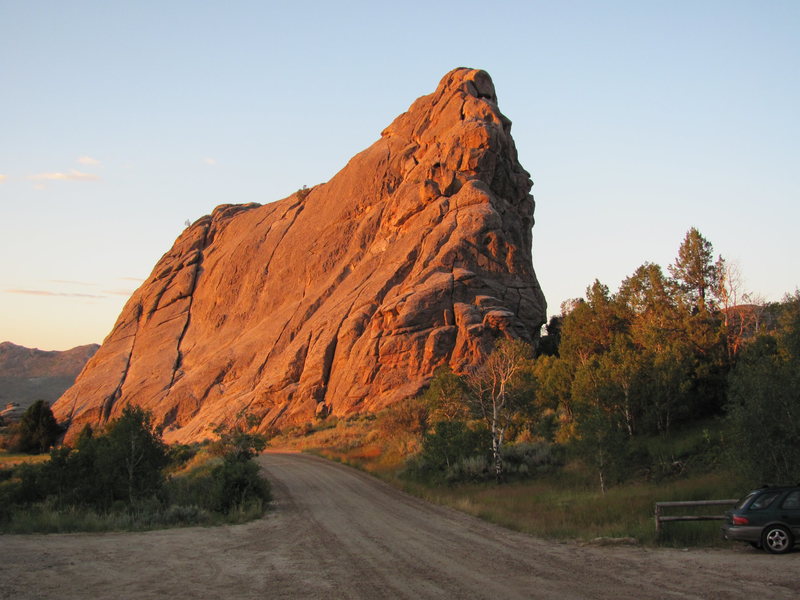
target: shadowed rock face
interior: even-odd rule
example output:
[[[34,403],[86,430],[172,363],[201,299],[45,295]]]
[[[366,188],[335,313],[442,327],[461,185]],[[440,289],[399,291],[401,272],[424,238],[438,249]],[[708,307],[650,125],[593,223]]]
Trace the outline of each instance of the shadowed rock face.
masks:
[[[331,181],[269,205],[222,205],[187,228],[127,303],[112,332],[76,382],[54,406],[57,417],[70,420],[69,439],[86,423],[98,424],[119,414],[125,405],[134,402],[152,411],[171,442],[208,438],[212,424],[224,422],[244,409],[262,418],[263,427],[306,420],[319,413],[346,414],[377,409],[418,392],[437,367],[448,364],[458,372],[478,363],[497,337],[508,336],[535,342],[547,308],[530,261],[534,203],[528,173],[519,165],[508,119],[499,112],[492,80],[484,71],[460,68],[446,74],[433,94],[419,98],[383,132],[379,140],[355,157]]]

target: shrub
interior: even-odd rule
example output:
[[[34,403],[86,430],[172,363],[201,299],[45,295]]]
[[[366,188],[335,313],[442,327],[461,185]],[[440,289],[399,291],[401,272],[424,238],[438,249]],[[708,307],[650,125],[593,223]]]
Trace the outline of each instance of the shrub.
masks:
[[[174,471],[183,467],[196,456],[200,449],[200,445],[196,443],[191,445],[183,444],[176,444],[169,447],[167,451],[168,465],[169,469]]]
[[[55,419],[48,403],[43,400],[38,400],[28,408],[22,416],[20,421],[14,428],[7,443],[9,450],[34,454],[48,451],[54,444],[63,431]]]
[[[178,446],[168,451],[152,421],[150,414],[138,407],[126,407],[120,418],[112,422],[103,434],[96,436],[89,426],[80,433],[75,449],[65,447],[51,450],[49,461],[38,464],[22,464],[0,478],[0,523],[3,531],[39,532],[122,529],[148,529],[156,527],[214,522],[219,520],[239,522],[259,516],[270,497],[269,484],[260,477],[258,465],[250,459],[264,446],[263,436],[236,427],[220,432],[220,440],[213,448],[220,455],[167,480],[165,473],[167,467],[177,470],[193,460],[198,451],[198,446]]]
[[[506,447],[503,453],[504,474],[510,479],[523,479],[550,472],[564,463],[564,451],[562,447],[544,442],[524,443]],[[486,453],[463,457],[445,469],[444,480],[449,483],[476,482],[495,480],[494,466]]]
[[[167,524],[178,524],[189,525],[209,522],[212,519],[210,513],[196,505],[183,506],[181,505],[171,505],[164,512],[164,522]]]
[[[459,462],[471,457],[485,455],[489,437],[488,431],[481,427],[473,429],[462,421],[442,421],[435,424],[433,432],[424,434],[421,453],[408,462],[405,473],[409,477],[426,481],[447,480],[449,471],[455,467]]]
[[[255,417],[240,413],[231,427],[218,426],[213,430],[220,438],[210,446],[212,453],[226,458],[231,457],[237,460],[249,460],[265,449],[267,441],[266,436],[255,431],[258,421]]]
[[[472,482],[485,481],[494,478],[493,465],[487,455],[478,455],[465,458],[457,462],[446,470],[445,479],[448,483]]]
[[[377,429],[383,439],[394,439],[404,437],[421,437],[428,430],[429,408],[417,398],[409,398],[394,404],[380,414],[377,420]]]
[[[113,422],[106,435],[102,438],[105,442],[102,452],[97,453],[97,462],[99,470],[108,474],[115,499],[125,499],[131,503],[138,499],[156,494],[161,488],[163,483],[163,475],[162,470],[168,463],[167,449],[152,421],[152,416],[142,408],[134,406],[127,406],[118,420]]]
[[[211,498],[213,509],[228,515],[233,509],[241,509],[254,502],[268,502],[271,498],[271,491],[268,482],[259,475],[259,466],[251,460],[243,460],[232,457],[227,457],[222,464],[218,466],[212,471],[211,480]]]
[[[563,447],[544,442],[515,444],[506,448],[503,455],[503,459],[506,471],[511,476],[527,477],[546,473],[564,464],[565,455]]]

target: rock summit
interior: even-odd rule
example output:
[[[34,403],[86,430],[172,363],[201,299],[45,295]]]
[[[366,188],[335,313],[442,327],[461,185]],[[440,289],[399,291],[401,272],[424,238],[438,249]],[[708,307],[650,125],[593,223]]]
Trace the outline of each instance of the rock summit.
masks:
[[[383,131],[379,140],[356,156],[328,182],[268,204],[221,205],[186,229],[127,303],[108,337],[74,384],[54,405],[55,416],[69,423],[68,440],[86,423],[99,425],[118,415],[131,402],[151,410],[169,442],[210,438],[213,425],[229,421],[243,409],[261,419],[262,428],[304,421],[320,415],[375,411],[420,391],[440,365],[463,371],[479,363],[500,336],[535,342],[546,314],[545,301],[533,270],[531,250],[534,205],[529,174],[520,165],[510,132],[511,122],[500,112],[492,80],[485,71],[459,68],[445,75],[434,93],[421,97]]]

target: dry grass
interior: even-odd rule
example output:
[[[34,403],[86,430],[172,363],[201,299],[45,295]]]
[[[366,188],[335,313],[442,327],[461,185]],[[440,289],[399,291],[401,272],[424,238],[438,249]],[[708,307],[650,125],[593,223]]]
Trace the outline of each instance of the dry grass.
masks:
[[[41,463],[47,461],[50,457],[49,453],[33,455],[21,453],[11,453],[4,451],[0,451],[0,468],[10,468],[17,465],[25,463]]]
[[[708,546],[721,544],[718,521],[666,524],[661,539],[656,539],[654,520],[654,504],[659,501],[737,497],[743,491],[729,475],[716,473],[664,484],[646,483],[632,483],[613,488],[605,494],[585,486],[576,486],[576,480],[568,481],[562,475],[531,481],[498,486],[494,484],[473,484],[448,487],[433,487],[411,482],[401,482],[403,489],[428,500],[451,507],[512,529],[547,538],[588,540],[600,537],[634,537],[641,543],[675,546]],[[718,507],[711,512],[721,512]]]

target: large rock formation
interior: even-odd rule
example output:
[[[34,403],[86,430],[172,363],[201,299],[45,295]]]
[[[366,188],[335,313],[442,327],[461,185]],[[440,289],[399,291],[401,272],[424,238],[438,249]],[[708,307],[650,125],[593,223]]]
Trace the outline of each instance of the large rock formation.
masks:
[[[70,436],[84,423],[100,423],[119,414],[124,405],[134,402],[152,411],[171,442],[207,437],[212,424],[225,421],[244,409],[262,418],[262,426],[306,420],[319,413],[345,414],[376,409],[418,392],[439,365],[463,370],[478,363],[499,335],[534,341],[545,318],[545,302],[532,268],[531,249],[534,202],[528,173],[519,165],[508,119],[499,111],[492,81],[484,71],[461,68],[447,74],[433,94],[419,98],[382,133],[381,139],[353,158],[331,181],[270,204],[222,205],[187,228],[128,302],[109,336],[72,388],[56,403],[55,414],[71,422]]]

